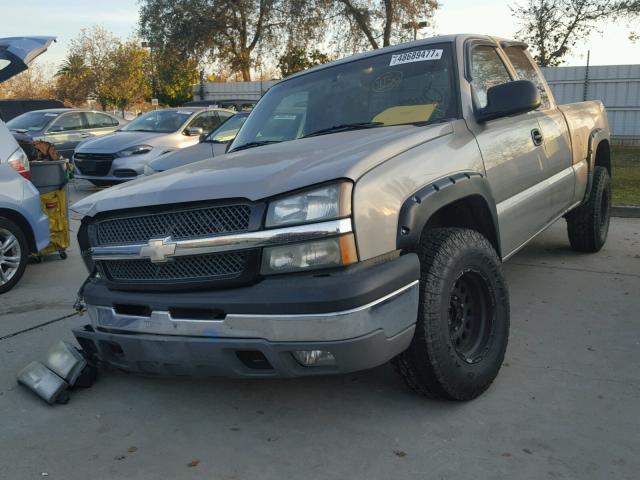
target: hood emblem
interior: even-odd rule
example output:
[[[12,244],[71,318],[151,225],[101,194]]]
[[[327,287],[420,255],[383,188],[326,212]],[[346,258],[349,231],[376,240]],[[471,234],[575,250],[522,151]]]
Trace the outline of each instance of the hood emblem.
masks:
[[[175,254],[177,243],[171,241],[171,237],[167,237],[163,239],[151,240],[146,245],[140,249],[140,257],[147,258],[153,263],[165,263],[168,261],[168,257]]]

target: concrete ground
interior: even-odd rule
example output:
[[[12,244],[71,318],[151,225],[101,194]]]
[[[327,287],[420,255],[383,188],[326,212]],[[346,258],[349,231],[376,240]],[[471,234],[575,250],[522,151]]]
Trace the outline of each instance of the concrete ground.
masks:
[[[50,407],[15,383],[15,373],[33,359],[41,359],[55,340],[72,338],[70,330],[87,320],[70,314],[76,292],[86,273],[75,247],[65,262],[54,258],[29,267],[20,285],[0,300],[0,478],[17,479],[39,478],[46,473],[50,479],[252,479],[312,478],[447,479],[636,479],[640,467],[640,219],[613,219],[608,243],[603,251],[594,255],[575,254],[569,248],[562,220],[504,265],[511,291],[512,323],[510,342],[502,372],[490,390],[472,403],[455,403],[427,400],[408,392],[390,366],[340,377],[278,381],[203,380],[144,378],[116,372],[103,372],[98,383],[90,389],[73,392],[70,404]],[[73,197],[85,195],[88,187],[82,187]]]

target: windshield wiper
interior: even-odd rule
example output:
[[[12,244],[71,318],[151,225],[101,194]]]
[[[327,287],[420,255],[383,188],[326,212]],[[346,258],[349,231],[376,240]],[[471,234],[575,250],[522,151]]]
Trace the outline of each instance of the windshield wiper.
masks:
[[[383,122],[358,122],[354,123],[335,125],[331,127],[325,128],[312,132],[301,137],[301,138],[305,138],[332,133],[347,131],[377,127],[383,125]]]
[[[229,153],[237,151],[246,149],[265,145],[269,144],[280,143],[280,141],[272,140],[265,140],[263,141],[257,141],[249,142],[247,143],[234,148],[228,152],[226,153]]]

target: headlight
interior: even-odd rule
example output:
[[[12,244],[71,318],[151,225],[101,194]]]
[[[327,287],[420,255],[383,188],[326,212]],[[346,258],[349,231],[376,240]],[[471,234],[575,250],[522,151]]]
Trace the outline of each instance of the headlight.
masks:
[[[266,275],[271,274],[285,273],[295,271],[328,268],[348,265],[358,261],[353,234],[347,234],[338,237],[309,241],[302,243],[265,248],[263,252],[261,273]]]
[[[298,224],[335,219],[351,215],[351,194],[352,184],[347,181],[315,188],[296,194],[272,201],[269,205],[266,220],[266,227],[278,226],[292,224]]]
[[[121,151],[116,154],[119,157],[125,157],[149,153],[153,148],[152,146],[148,145],[139,145],[130,147]]]

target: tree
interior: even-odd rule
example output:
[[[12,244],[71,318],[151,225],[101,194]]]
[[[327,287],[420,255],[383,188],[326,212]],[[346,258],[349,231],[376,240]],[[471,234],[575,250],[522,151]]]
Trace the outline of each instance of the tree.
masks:
[[[150,95],[149,76],[149,53],[141,46],[137,40],[133,39],[119,44],[108,56],[108,68],[105,72],[98,88],[99,98],[103,98],[107,103],[115,105],[124,114],[127,107],[134,103],[141,102]]]
[[[245,81],[251,80],[252,53],[260,46],[268,46],[267,50],[274,50],[291,31],[299,31],[311,25],[317,25],[316,3],[303,0],[141,0],[140,17],[140,35],[152,44],[160,46],[169,46],[202,66],[212,60],[218,60],[240,74]]]
[[[331,60],[328,55],[325,54],[316,49],[309,52],[304,48],[299,46],[292,46],[279,58],[278,67],[283,78],[295,73],[312,67],[318,65],[326,63]]]
[[[428,25],[439,5],[437,0],[327,0],[325,4],[331,17],[337,19],[340,25],[336,25],[334,29],[338,34],[339,43],[347,43],[355,50],[370,48],[376,49],[412,39],[416,27],[420,22],[424,22]]]
[[[51,80],[52,72],[51,66],[37,61],[30,65],[30,68],[24,71],[0,84],[0,98],[10,98],[15,99],[20,98],[43,99],[55,98],[54,84]]]
[[[86,65],[84,57],[77,53],[70,53],[62,63],[55,75],[56,83],[55,88],[57,97],[69,104],[76,106],[82,105],[93,92],[94,79],[92,70]]]
[[[542,66],[555,66],[559,65],[576,44],[588,37],[593,31],[598,32],[603,22],[620,19],[624,19],[628,21],[640,13],[640,0],[528,0],[526,4],[512,6],[511,9],[515,17],[519,19],[521,27],[516,36],[530,44],[533,50],[536,61]]]
[[[80,96],[94,96],[98,101],[104,111],[107,107],[109,99],[100,94],[104,90],[101,85],[107,77],[107,72],[110,68],[111,56],[121,43],[120,39],[101,26],[94,26],[87,29],[82,29],[79,35],[71,41],[67,56],[59,70],[58,85],[62,93],[76,97],[71,103],[78,103]],[[87,68],[82,70],[84,75],[82,82],[64,74],[72,68],[80,69],[82,65]],[[73,95],[73,88],[77,88],[80,90]]]
[[[172,106],[179,106],[192,99],[192,86],[198,82],[199,78],[198,66],[196,61],[179,55],[176,51],[170,48],[159,49],[151,48],[152,74],[152,85],[154,89],[153,94],[159,99],[160,103]]]

